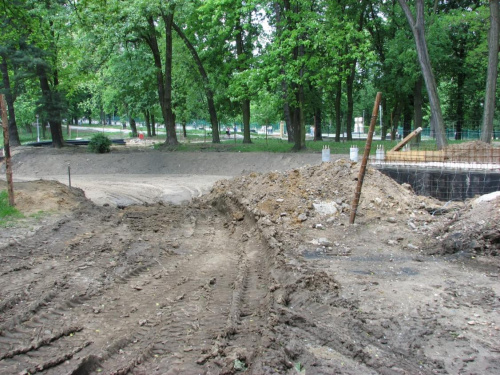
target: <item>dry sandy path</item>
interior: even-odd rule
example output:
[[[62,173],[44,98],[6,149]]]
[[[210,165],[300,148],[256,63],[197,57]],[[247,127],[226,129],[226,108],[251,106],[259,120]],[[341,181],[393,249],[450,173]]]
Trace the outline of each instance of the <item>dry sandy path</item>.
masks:
[[[84,147],[73,147],[60,150],[49,148],[17,148],[13,154],[13,171],[15,181],[26,181],[39,179],[54,180],[69,185],[68,166],[71,172],[71,186],[83,189],[88,198],[98,205],[125,206],[132,204],[162,202],[180,203],[202,195],[210,190],[215,181],[253,172],[282,171],[308,165],[315,165],[321,163],[321,154],[305,153],[296,154],[199,152],[195,153],[175,152],[162,152],[148,148],[126,147],[121,146],[113,148],[110,154],[89,154]],[[5,178],[3,165],[1,179]]]

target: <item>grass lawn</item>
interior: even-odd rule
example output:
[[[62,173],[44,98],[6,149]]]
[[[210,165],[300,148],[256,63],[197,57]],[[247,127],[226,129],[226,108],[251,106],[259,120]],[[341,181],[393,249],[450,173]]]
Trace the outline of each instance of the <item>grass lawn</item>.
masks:
[[[14,219],[24,217],[16,208],[9,205],[8,195],[7,191],[0,191],[0,226],[4,226]]]

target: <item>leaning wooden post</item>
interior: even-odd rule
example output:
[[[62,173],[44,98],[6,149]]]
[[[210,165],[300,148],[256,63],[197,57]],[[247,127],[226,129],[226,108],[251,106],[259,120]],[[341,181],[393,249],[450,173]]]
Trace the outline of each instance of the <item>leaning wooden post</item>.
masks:
[[[0,100],[1,114],[3,126],[4,148],[5,159],[6,167],[6,175],[8,187],[8,191],[9,205],[13,207],[15,205],[14,196],[13,184],[12,177],[12,170],[10,150],[9,139],[9,133],[8,122],[7,107],[5,97],[5,95],[0,95]]]
[[[371,120],[364,153],[361,166],[358,177],[358,181],[353,200],[352,205],[350,219],[350,224],[354,224],[355,219],[358,206],[361,194],[362,185],[371,148],[372,141],[378,113],[378,109],[381,101],[382,92],[378,92],[376,96],[374,107],[372,112],[372,116]]]

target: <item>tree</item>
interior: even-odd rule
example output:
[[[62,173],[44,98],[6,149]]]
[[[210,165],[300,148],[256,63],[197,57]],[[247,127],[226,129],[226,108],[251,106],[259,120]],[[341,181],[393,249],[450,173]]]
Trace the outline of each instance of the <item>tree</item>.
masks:
[[[483,119],[481,140],[484,142],[491,143],[493,127],[493,120],[495,109],[495,103],[498,69],[499,36],[499,0],[490,0],[490,21],[489,42],[488,64],[486,84],[486,88]]]
[[[159,98],[167,134],[166,143],[170,145],[177,145],[178,143],[175,128],[175,119],[172,106],[172,74],[173,44],[172,35],[174,19],[175,4],[168,2],[165,9],[163,7],[159,9],[164,28],[165,37],[164,72],[162,64],[161,51],[158,43],[156,26],[158,22],[155,18],[152,13],[146,14],[148,28],[140,34],[150,48],[153,56],[156,69],[157,85]]]
[[[424,16],[424,0],[416,0],[416,19],[413,15],[406,0],[398,0],[405,14],[414,36],[419,61],[426,86],[430,104],[431,116],[431,125],[434,129],[436,133],[436,143],[438,149],[442,149],[447,146],[446,131],[436,84],[430,60],[425,37]]]
[[[216,109],[215,110],[214,97],[213,92],[210,86],[208,75],[198,54],[196,50],[180,27],[174,23],[173,28],[184,42],[186,46],[192,55],[200,74],[202,78],[203,84],[207,99],[209,111],[210,119],[212,127],[212,139],[213,143],[220,143],[219,128]]]
[[[8,124],[9,134],[9,142],[11,147],[20,146],[21,144],[19,137],[16,120],[14,104],[14,96],[12,92],[10,80],[7,53],[1,50],[2,47],[0,47],[0,70],[2,74],[3,92],[5,94],[8,110],[9,126]]]
[[[8,109],[9,127],[8,125],[9,133],[10,146],[20,146],[20,141],[17,127],[14,103],[15,101],[15,95],[12,88],[9,70],[10,56],[14,55],[19,45],[19,39],[25,35],[23,24],[27,18],[25,9],[21,6],[24,5],[15,1],[2,4],[3,8],[0,17],[0,27],[2,31],[0,38],[0,69],[2,76],[2,91],[5,95]]]

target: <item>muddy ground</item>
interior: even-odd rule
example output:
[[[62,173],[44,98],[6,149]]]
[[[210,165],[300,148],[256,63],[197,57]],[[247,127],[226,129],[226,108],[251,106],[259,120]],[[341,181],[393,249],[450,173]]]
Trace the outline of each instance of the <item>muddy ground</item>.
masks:
[[[208,153],[166,153],[148,150],[116,150],[108,155],[92,155],[76,148],[61,150],[17,150],[14,156],[16,197],[20,210],[29,216],[0,231],[0,374],[495,374],[500,373],[500,293],[498,260],[500,199],[494,196],[463,203],[446,203],[414,195],[409,187],[402,186],[369,167],[355,225],[347,224],[360,165],[341,159],[321,164],[319,154],[291,155]],[[90,183],[91,201],[84,185],[70,189],[63,183],[68,162],[71,166],[73,186]],[[181,196],[174,186],[180,173],[191,183]],[[131,184],[120,185],[123,177]]]

